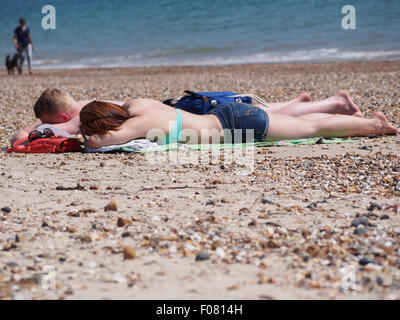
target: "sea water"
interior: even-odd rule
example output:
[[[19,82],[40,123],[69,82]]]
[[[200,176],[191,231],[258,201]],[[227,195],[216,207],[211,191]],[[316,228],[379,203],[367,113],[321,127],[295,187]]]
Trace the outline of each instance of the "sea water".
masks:
[[[0,0],[0,57],[15,52],[13,45],[13,31],[18,25],[18,18],[24,17],[31,32],[34,44],[33,61],[34,68],[124,67],[137,66],[186,65],[224,65],[228,64],[358,60],[394,60],[400,58],[400,0],[348,0],[344,1],[328,0],[251,0],[247,1],[229,0],[73,0]],[[42,26],[42,7],[49,4],[55,7],[56,28],[45,30]],[[347,15],[341,12],[344,5],[352,5],[355,10],[355,29],[343,29],[341,20]]]

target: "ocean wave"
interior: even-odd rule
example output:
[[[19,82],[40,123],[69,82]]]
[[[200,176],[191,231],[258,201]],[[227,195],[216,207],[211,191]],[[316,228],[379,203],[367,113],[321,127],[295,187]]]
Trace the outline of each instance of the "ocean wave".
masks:
[[[391,60],[396,60],[400,59],[400,50],[382,51],[343,51],[336,48],[330,49],[322,48],[324,49],[306,50],[301,50],[289,52],[266,52],[242,56],[218,57],[208,60],[201,61],[197,60],[197,65],[222,65],[254,63],[277,63],[300,62],[336,61],[352,61]]]
[[[260,53],[238,55],[229,55],[227,54],[219,55],[207,49],[204,50],[209,54],[198,55],[203,51],[199,49],[193,50],[170,50],[140,54],[129,54],[105,57],[75,58],[61,59],[63,58],[34,60],[33,64],[35,68],[42,69],[65,68],[103,68],[165,66],[185,66],[194,65],[207,66],[266,63],[312,62],[331,61],[357,61],[400,60],[400,50],[360,51],[343,50],[336,48],[325,48],[310,50],[301,50],[286,52],[269,51]]]

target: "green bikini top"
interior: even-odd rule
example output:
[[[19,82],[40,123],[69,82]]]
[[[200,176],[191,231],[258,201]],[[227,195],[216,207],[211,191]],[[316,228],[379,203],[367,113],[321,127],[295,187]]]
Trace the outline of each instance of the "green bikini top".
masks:
[[[160,145],[170,144],[173,143],[177,143],[181,140],[182,130],[182,115],[181,110],[177,109],[176,108],[177,116],[176,121],[174,126],[165,139],[164,139],[160,142],[157,143]]]

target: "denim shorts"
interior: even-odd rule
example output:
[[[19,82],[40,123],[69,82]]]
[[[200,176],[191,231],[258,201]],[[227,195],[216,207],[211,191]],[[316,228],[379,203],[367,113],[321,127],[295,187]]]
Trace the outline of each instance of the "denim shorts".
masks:
[[[252,105],[240,103],[228,103],[218,105],[211,109],[207,114],[214,114],[219,120],[224,130],[225,143],[236,143],[257,142],[264,141],[268,131],[269,125],[269,118],[267,113],[260,108]]]

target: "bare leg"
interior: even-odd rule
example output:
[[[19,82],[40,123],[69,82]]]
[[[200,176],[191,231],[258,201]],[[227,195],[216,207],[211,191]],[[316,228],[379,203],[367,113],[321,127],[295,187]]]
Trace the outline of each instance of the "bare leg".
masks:
[[[295,118],[306,120],[312,121],[324,119],[333,116],[332,114],[322,113],[308,113],[310,114],[305,114],[297,117]]]
[[[19,48],[18,46],[18,52],[20,56],[18,60],[18,65],[17,67],[19,75],[20,73],[21,75],[22,71],[24,60],[24,56],[23,51],[20,46]]]
[[[268,141],[286,139],[293,139],[324,136],[322,137],[344,137],[354,135],[367,135],[371,134],[378,135],[400,133],[400,130],[390,124],[385,115],[381,112],[376,112],[374,118],[368,119],[344,115],[333,115],[320,120],[309,120],[268,112],[270,120],[267,139]]]
[[[32,52],[32,47],[31,45],[27,45],[29,46],[24,49],[25,50],[25,54],[27,58],[28,64],[29,74],[32,74],[31,62]]]
[[[268,110],[272,112],[277,112],[281,109],[290,105],[296,104],[300,102],[309,102],[312,100],[311,99],[310,95],[304,92],[294,99],[285,102],[267,103],[269,107]],[[263,105],[259,104],[254,104],[259,107],[264,107]]]
[[[288,115],[296,117],[302,115],[312,113],[342,114],[346,115],[350,115],[358,117],[364,117],[359,108],[352,100],[348,94],[344,91],[340,91],[336,95],[324,100],[311,102],[299,102],[291,104],[277,110],[260,106],[266,111],[271,112],[276,112],[280,114]]]

